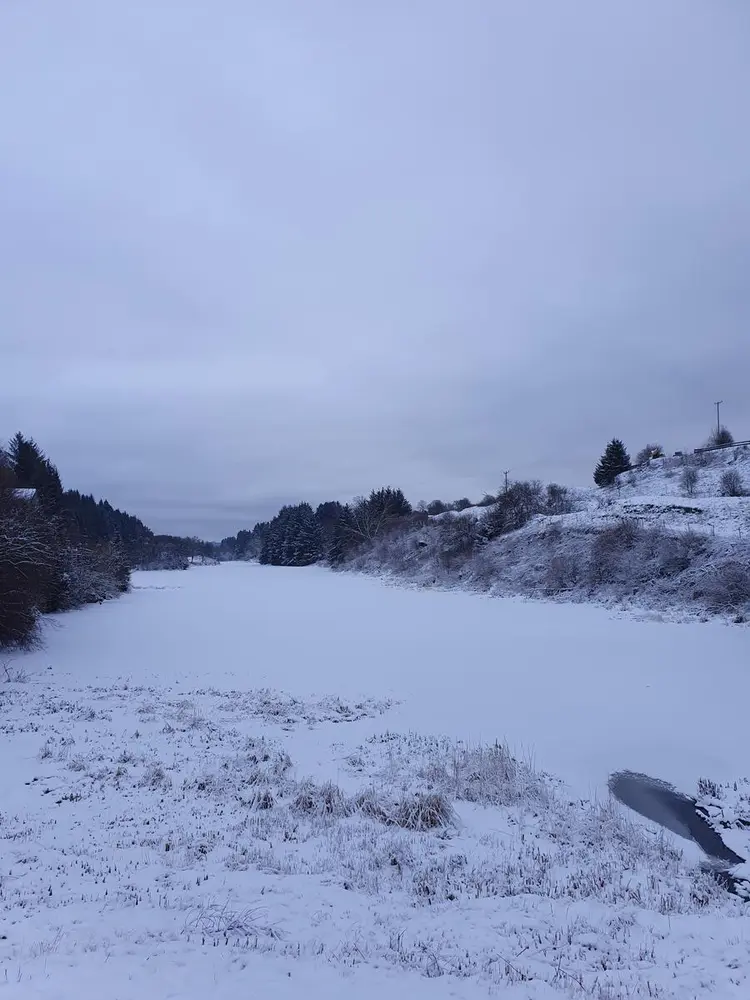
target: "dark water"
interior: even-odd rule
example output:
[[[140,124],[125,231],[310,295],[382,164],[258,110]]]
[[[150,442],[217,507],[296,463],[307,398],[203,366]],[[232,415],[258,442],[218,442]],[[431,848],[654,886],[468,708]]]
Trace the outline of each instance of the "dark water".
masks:
[[[720,862],[722,866],[730,867],[746,861],[724,843],[721,837],[708,821],[704,812],[694,798],[679,792],[669,783],[636,772],[622,771],[609,776],[609,789],[620,802],[647,818],[676,834],[697,844],[712,861]]]

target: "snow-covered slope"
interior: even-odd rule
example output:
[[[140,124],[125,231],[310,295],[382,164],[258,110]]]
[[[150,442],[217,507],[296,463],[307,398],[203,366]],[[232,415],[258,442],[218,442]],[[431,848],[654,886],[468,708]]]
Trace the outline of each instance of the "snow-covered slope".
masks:
[[[736,473],[743,488],[750,493],[750,447],[743,446],[715,451],[657,459],[621,475],[613,489],[603,490],[593,488],[584,494],[582,515],[590,517],[593,523],[619,517],[632,517],[645,524],[657,525],[671,531],[689,529],[738,538],[750,538],[750,496],[722,496],[722,477],[727,473]],[[689,491],[683,482],[687,469],[696,471],[697,481]]]
[[[542,520],[577,526],[603,526],[624,517],[672,531],[689,529],[736,538],[750,538],[750,445],[721,450],[655,459],[620,476],[612,489],[591,488],[570,490],[575,510],[567,515],[557,515]],[[431,516],[430,521],[437,523],[459,517],[480,520],[492,511],[492,506],[473,506],[458,512],[448,512]],[[722,478],[727,471],[736,473],[748,496],[722,496]],[[690,491],[686,489],[683,478],[686,469],[694,469],[698,480]]]
[[[612,488],[570,491],[565,500],[570,513],[537,513],[520,529],[508,530],[506,522],[492,523],[501,505],[468,508],[460,513],[445,513],[431,517],[425,525],[381,539],[355,557],[353,566],[369,572],[396,574],[403,580],[429,586],[458,587],[504,596],[515,594],[571,600],[615,602],[678,616],[725,614],[742,623],[750,617],[750,495],[726,496],[726,475],[731,475],[735,491],[750,490],[750,447],[652,460],[648,465],[623,474]]]

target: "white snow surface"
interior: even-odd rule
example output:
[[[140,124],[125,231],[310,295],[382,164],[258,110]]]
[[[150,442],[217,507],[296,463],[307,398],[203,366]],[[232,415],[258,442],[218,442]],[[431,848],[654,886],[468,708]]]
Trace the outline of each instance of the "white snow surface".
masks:
[[[46,650],[10,658],[0,675],[2,902],[0,986],[8,997],[137,1000],[260,997],[511,997],[747,997],[750,993],[750,914],[745,903],[723,892],[697,870],[698,854],[613,805],[604,792],[607,774],[623,767],[661,777],[692,793],[700,778],[711,778],[712,810],[746,808],[749,631],[716,623],[671,624],[613,616],[601,607],[490,599],[455,592],[402,590],[366,577],[238,563],[174,573],[136,573],[134,591],[123,599],[59,617],[48,631]],[[746,857],[750,838],[736,823],[725,839]],[[435,802],[446,805],[443,825],[429,825]]]

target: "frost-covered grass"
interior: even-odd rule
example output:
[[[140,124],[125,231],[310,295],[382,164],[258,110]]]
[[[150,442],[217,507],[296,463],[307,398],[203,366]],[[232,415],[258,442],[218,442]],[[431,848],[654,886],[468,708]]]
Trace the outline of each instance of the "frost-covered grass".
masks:
[[[261,990],[263,996],[378,996],[441,997],[660,997],[748,995],[750,911],[700,872],[697,857],[595,793],[602,771],[628,765],[674,780],[675,754],[710,807],[732,813],[733,847],[744,854],[744,783],[731,765],[744,741],[731,712],[710,728],[713,695],[695,690],[695,665],[711,649],[724,684],[744,700],[745,661],[734,629],[614,621],[600,611],[387,589],[370,580],[313,569],[299,572],[242,565],[195,570],[180,589],[158,590],[161,575],[136,577],[137,590],[119,604],[69,616],[44,650],[15,660],[0,687],[0,733],[4,751],[0,837],[2,845],[0,983],[18,997],[221,998]],[[648,705],[673,715],[678,677],[683,719],[704,718],[705,741],[671,727],[669,738]],[[616,649],[603,672],[599,657],[604,641]]]
[[[196,960],[209,950],[227,977],[251,954],[315,959],[340,968],[377,966],[475,983],[478,992],[523,983],[564,995],[677,997],[698,984],[690,948],[708,950],[706,980],[722,975],[722,996],[740,995],[750,982],[733,964],[750,929],[750,913],[697,870],[667,839],[633,822],[614,805],[571,799],[560,782],[515,759],[502,744],[468,746],[446,739],[385,731],[350,749],[344,768],[357,784],[315,783],[288,754],[282,738],[265,736],[267,692],[242,698],[256,733],[238,728],[212,693],[194,693],[179,703],[156,689],[92,687],[62,699],[27,683],[4,693],[4,740],[38,748],[26,767],[24,805],[3,813],[0,829],[6,846],[2,886],[3,962],[30,996],[45,982],[71,982],[71,967],[113,956],[176,962]],[[333,725],[317,705],[301,706],[295,724]]]

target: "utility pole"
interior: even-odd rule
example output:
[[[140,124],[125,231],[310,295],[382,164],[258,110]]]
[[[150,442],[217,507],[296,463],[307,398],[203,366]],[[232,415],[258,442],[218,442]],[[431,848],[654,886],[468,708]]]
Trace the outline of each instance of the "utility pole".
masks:
[[[716,401],[714,405],[716,406],[717,416],[717,442],[721,432],[720,415],[720,407],[724,401]]]
[[[512,470],[505,470],[504,472],[505,484],[505,492],[507,495],[508,489],[508,480],[509,472]]]

